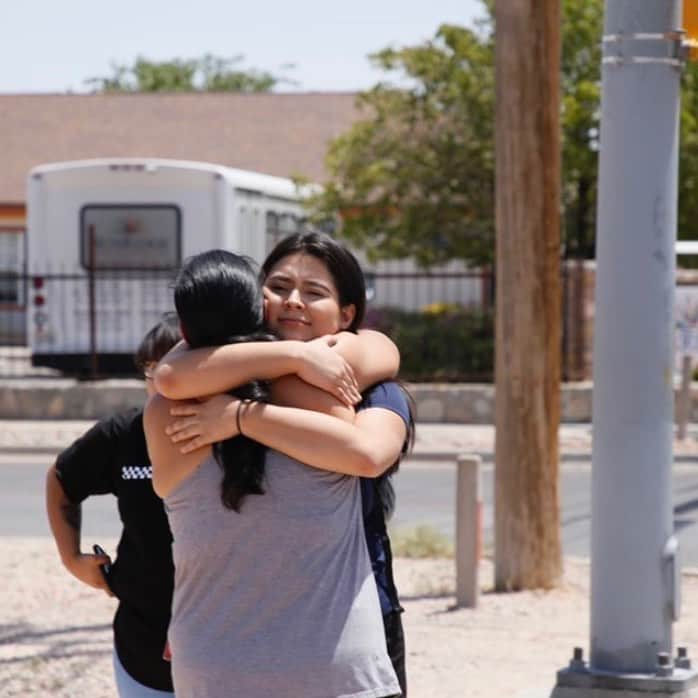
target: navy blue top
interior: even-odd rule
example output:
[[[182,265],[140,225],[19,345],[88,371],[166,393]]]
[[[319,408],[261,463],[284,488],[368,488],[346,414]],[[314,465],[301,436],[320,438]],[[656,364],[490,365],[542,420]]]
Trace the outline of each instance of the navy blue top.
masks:
[[[361,488],[364,526],[366,539],[383,615],[402,611],[393,577],[391,548],[386,528],[385,515],[378,489],[381,480],[390,476],[385,474],[377,478],[361,478]],[[394,412],[402,418],[409,429],[410,415],[407,400],[399,384],[394,381],[387,381],[374,386],[365,393],[356,411],[372,408],[386,409]]]

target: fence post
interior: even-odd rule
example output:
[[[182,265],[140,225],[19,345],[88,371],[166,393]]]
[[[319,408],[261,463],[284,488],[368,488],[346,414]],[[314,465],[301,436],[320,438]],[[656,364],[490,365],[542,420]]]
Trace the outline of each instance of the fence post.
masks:
[[[465,454],[459,456],[457,462],[456,510],[456,607],[476,608],[479,594],[478,570],[482,546],[482,506],[480,488],[481,459],[479,455]]]
[[[96,339],[97,335],[96,288],[95,280],[96,266],[96,250],[95,227],[92,223],[88,228],[89,240],[89,258],[88,281],[89,309],[90,367],[90,377],[96,380],[99,370],[99,363],[97,351],[97,343]]]

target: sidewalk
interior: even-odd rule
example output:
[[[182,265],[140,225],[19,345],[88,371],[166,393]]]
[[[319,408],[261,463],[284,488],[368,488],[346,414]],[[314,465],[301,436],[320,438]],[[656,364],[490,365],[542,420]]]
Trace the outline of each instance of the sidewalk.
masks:
[[[460,453],[477,453],[486,461],[493,461],[495,429],[492,425],[418,423],[415,445],[411,460],[454,460]],[[93,425],[94,421],[32,420],[0,420],[0,454],[31,453],[56,454]],[[560,428],[560,462],[588,462],[591,458],[592,426],[586,423],[574,424],[562,424]],[[674,461],[679,462],[698,462],[698,424],[690,424],[687,437],[682,441],[674,440]]]
[[[495,425],[443,424],[419,423],[412,459],[453,460],[461,453],[475,453],[481,455],[484,461],[492,461],[494,457]],[[559,453],[561,462],[590,462],[592,451],[592,425],[588,423],[560,424],[559,435]],[[675,439],[673,447],[674,462],[698,462],[698,424],[689,424],[687,431],[687,437],[682,440]]]

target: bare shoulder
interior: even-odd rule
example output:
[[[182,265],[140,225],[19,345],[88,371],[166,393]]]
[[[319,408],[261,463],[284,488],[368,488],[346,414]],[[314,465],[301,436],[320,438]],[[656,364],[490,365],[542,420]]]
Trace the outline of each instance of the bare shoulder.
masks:
[[[165,432],[166,427],[171,419],[170,414],[170,408],[176,404],[175,401],[168,399],[159,394],[155,394],[147,400],[144,410],[143,422],[149,454],[154,465],[159,465],[161,458],[157,457],[153,460],[153,454],[159,456],[161,451],[169,440]]]
[[[383,343],[387,346],[395,346],[393,340],[387,335],[377,330],[369,329],[359,329],[357,335],[362,341]]]
[[[156,394],[150,398],[146,404],[143,421],[149,457],[153,468],[153,487],[158,496],[163,498],[169,495],[182,481],[187,478],[211,452],[211,446],[203,447],[187,454],[182,454],[177,444],[172,443],[165,430],[168,425],[173,419],[170,414],[170,410],[177,402]]]
[[[400,365],[400,357],[398,348],[388,336],[374,330],[360,330],[358,334],[343,332],[337,335],[336,349],[353,368],[360,390],[364,390],[377,382],[395,377],[398,373]]]
[[[396,345],[390,337],[376,330],[362,329],[355,336],[355,342],[365,351],[370,352],[378,352],[390,356],[395,360],[399,361],[399,351]]]

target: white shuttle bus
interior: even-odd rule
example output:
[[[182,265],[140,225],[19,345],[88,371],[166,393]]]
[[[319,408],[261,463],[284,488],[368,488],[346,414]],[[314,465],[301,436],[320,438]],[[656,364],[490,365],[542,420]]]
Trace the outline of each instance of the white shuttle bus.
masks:
[[[293,181],[206,163],[150,159],[103,159],[47,164],[31,170],[28,182],[27,263],[31,277],[27,295],[27,325],[33,365],[53,367],[69,373],[134,373],[132,356],[142,336],[166,311],[173,309],[172,281],[184,258],[210,248],[223,248],[252,257],[258,264],[279,239],[304,227],[301,193]],[[96,371],[93,356],[99,357]]]

